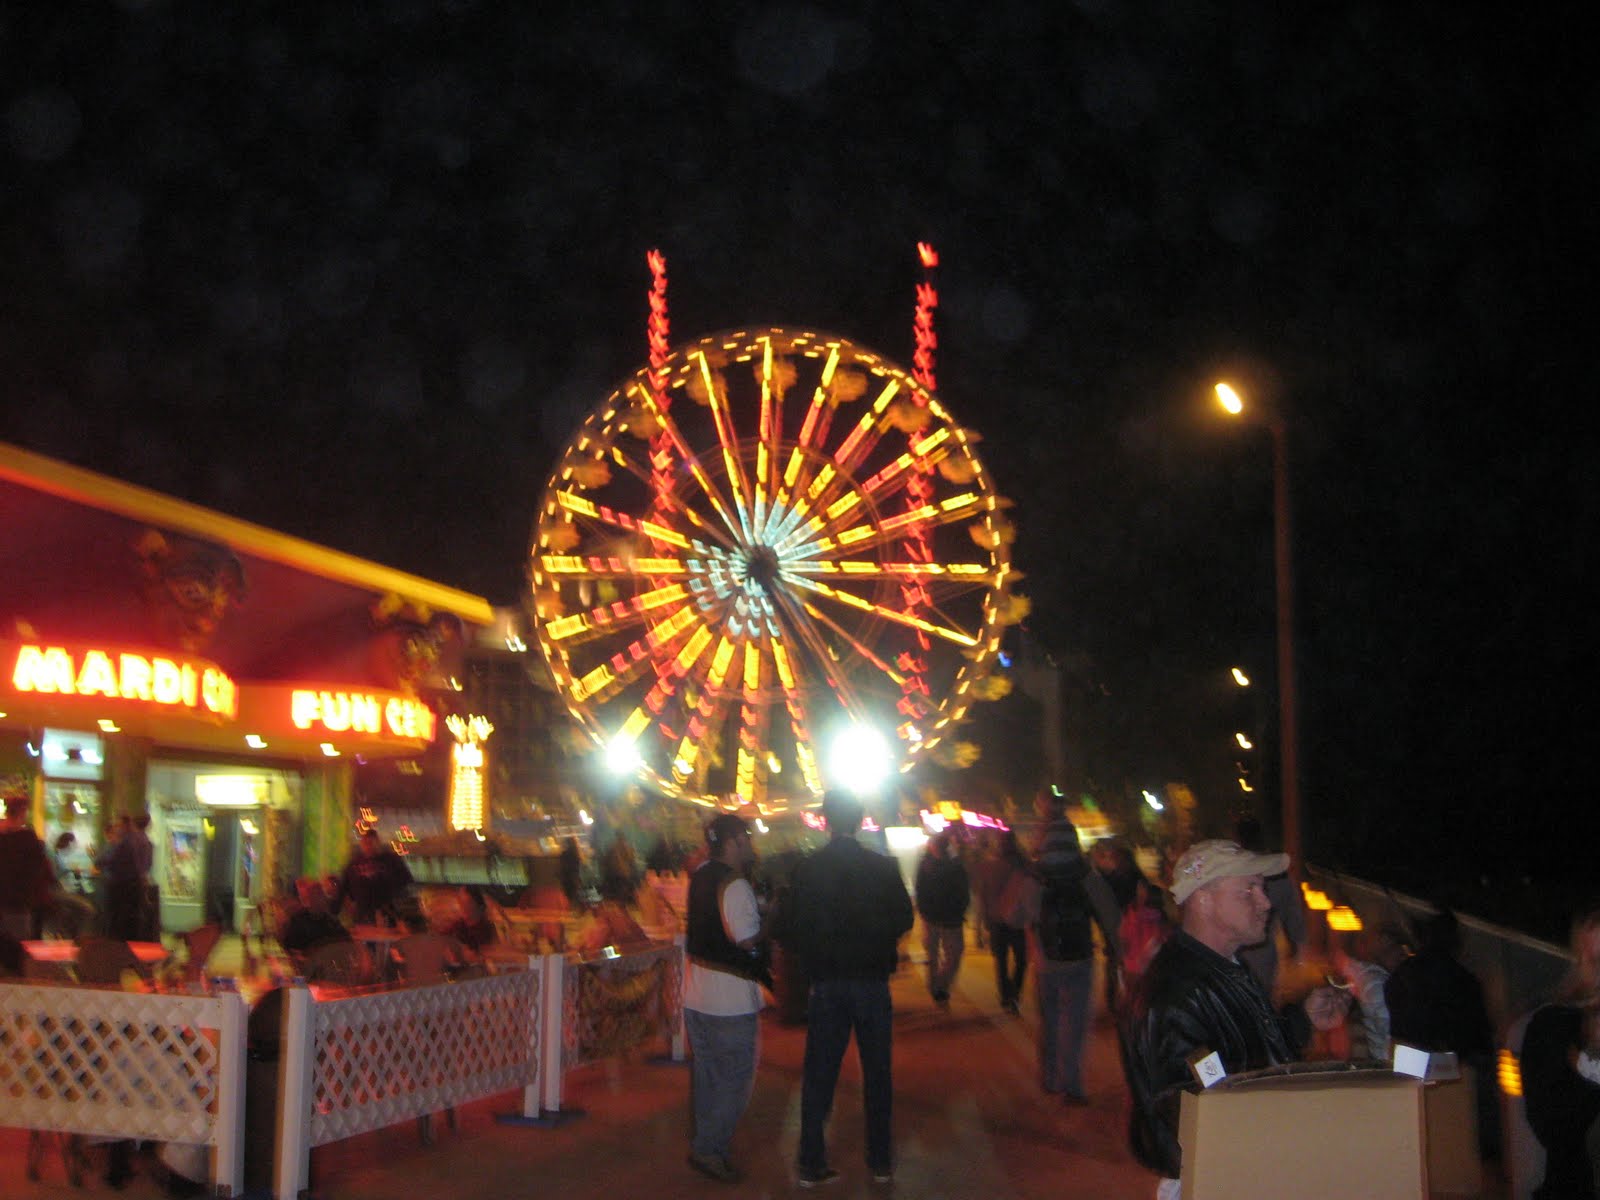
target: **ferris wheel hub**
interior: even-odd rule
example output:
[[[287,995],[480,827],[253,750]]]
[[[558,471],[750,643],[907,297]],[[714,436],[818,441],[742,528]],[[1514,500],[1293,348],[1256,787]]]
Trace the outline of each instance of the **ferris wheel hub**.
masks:
[[[754,585],[770,595],[773,590],[779,574],[780,561],[776,551],[770,546],[757,544],[749,547],[745,553],[745,562],[747,586]]]

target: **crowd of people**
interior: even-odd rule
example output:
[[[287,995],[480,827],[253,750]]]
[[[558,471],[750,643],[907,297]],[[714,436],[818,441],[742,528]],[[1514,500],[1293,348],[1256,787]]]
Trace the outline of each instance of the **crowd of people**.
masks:
[[[759,948],[775,940],[807,983],[801,1129],[795,1171],[802,1189],[837,1179],[825,1137],[840,1060],[853,1036],[862,1067],[867,1173],[878,1183],[894,1178],[890,979],[904,962],[899,943],[920,920],[925,986],[935,1011],[945,1011],[973,917],[975,941],[993,954],[997,1006],[1016,1015],[1030,969],[1037,1006],[1039,1091],[1070,1106],[1085,1104],[1084,1064],[1096,955],[1104,956],[1105,1008],[1115,1023],[1129,1108],[1129,1149],[1151,1171],[1158,1200],[1177,1200],[1181,1193],[1180,1098],[1199,1087],[1194,1063],[1210,1055],[1225,1075],[1284,1068],[1308,1056],[1383,1063],[1397,1042],[1460,1062],[1476,1088],[1479,1153],[1489,1161],[1502,1154],[1492,1032],[1481,982],[1459,960],[1458,920],[1447,907],[1411,926],[1401,916],[1357,933],[1326,937],[1327,982],[1299,991],[1279,978],[1278,944],[1298,954],[1307,939],[1307,915],[1286,855],[1266,851],[1254,819],[1240,819],[1235,838],[1197,841],[1170,861],[1160,881],[1144,873],[1126,846],[1110,840],[1084,850],[1058,796],[1041,797],[1039,828],[1025,847],[1012,830],[934,834],[907,889],[893,861],[859,846],[860,808],[833,792],[823,805],[829,844],[791,864],[787,885],[765,902],[748,886],[754,844],[739,817],[718,817],[707,830],[710,860],[691,877],[687,1001],[693,1055],[691,1167],[716,1180],[739,1180],[730,1147],[753,1084],[759,1052]],[[1528,1120],[1550,1158],[1540,1200],[1595,1196],[1600,1151],[1600,909],[1574,926],[1574,969],[1556,1000],[1533,1014],[1523,1050]]]
[[[693,853],[658,846],[646,863],[651,872],[686,872],[684,1016],[692,1056],[690,1167],[715,1181],[738,1181],[734,1137],[752,1094],[760,1057],[760,1013],[770,998],[798,981],[806,1030],[796,1180],[807,1190],[840,1177],[828,1153],[828,1128],[842,1061],[854,1040],[862,1071],[866,1171],[879,1184],[895,1177],[891,979],[906,962],[901,945],[920,919],[926,991],[935,1011],[946,1011],[971,928],[993,955],[996,1007],[1017,1017],[1029,977],[1037,1009],[1037,1082],[1041,1095],[1068,1106],[1086,1104],[1085,1056],[1097,955],[1103,958],[1104,1008],[1114,1021],[1128,1102],[1130,1151],[1151,1172],[1158,1200],[1177,1200],[1183,1168],[1177,1119],[1183,1094],[1196,1088],[1195,1063],[1210,1056],[1225,1075],[1285,1067],[1309,1054],[1382,1062],[1396,1042],[1461,1062],[1476,1087],[1479,1152],[1487,1160],[1502,1154],[1492,1028],[1482,984],[1460,960],[1460,923],[1447,907],[1412,927],[1397,920],[1326,941],[1328,982],[1297,994],[1279,979],[1276,944],[1303,944],[1307,919],[1285,855],[1264,850],[1254,822],[1241,821],[1237,837],[1192,843],[1153,879],[1120,842],[1099,842],[1086,852],[1059,796],[1041,796],[1038,825],[1025,841],[1013,830],[945,830],[931,837],[908,888],[896,861],[861,844],[861,802],[830,791],[821,812],[830,838],[824,847],[760,874],[751,827],[730,813],[712,819]],[[404,860],[368,829],[340,875],[301,879],[279,910],[276,940],[298,969],[313,976],[328,947],[356,947],[352,926],[384,923],[397,929],[393,952],[411,979],[440,980],[478,962],[497,934],[481,894],[468,887],[455,892],[448,921],[424,912]],[[1595,1197],[1600,1179],[1600,912],[1597,908],[1573,923],[1573,968],[1557,994],[1528,1018],[1521,1048],[1527,1119],[1547,1156],[1539,1200]],[[53,917],[63,927],[100,921],[111,937],[137,941],[148,925],[149,838],[139,819],[123,820],[94,860],[106,906],[98,918],[82,893],[82,866],[64,840],[47,849],[10,805],[0,829],[0,973],[21,967],[18,945]],[[639,863],[614,845],[588,872],[574,846],[562,857],[561,903],[623,906],[641,883]]]

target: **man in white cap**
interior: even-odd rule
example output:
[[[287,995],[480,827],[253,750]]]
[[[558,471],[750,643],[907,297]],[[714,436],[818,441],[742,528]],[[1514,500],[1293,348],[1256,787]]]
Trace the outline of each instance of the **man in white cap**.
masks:
[[[1129,1134],[1136,1159],[1162,1174],[1157,1200],[1178,1200],[1181,1158],[1177,1132],[1180,1093],[1194,1083],[1189,1062],[1214,1051],[1229,1075],[1295,1061],[1313,1029],[1331,1029],[1343,1021],[1349,998],[1336,988],[1314,989],[1303,1002],[1276,1013],[1259,981],[1236,957],[1238,950],[1263,940],[1271,906],[1264,889],[1264,878],[1287,870],[1288,855],[1251,853],[1232,841],[1214,840],[1194,844],[1174,865],[1172,896],[1182,911],[1181,928],[1167,940],[1143,976],[1125,1015],[1126,1071],[1134,1108]]]

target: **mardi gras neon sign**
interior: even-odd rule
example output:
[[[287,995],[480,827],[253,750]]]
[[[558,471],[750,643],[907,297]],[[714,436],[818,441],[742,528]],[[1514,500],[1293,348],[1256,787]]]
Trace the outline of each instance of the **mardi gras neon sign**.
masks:
[[[201,659],[98,648],[71,648],[23,643],[16,651],[11,674],[12,687],[19,693],[88,697],[137,703],[233,718],[237,713],[238,689],[233,680],[218,667]]]

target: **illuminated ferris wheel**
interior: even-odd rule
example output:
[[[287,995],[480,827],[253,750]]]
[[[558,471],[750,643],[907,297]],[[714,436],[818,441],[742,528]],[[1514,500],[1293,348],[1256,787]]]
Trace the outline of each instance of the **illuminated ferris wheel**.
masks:
[[[950,735],[998,652],[1012,572],[1005,507],[967,432],[914,376],[867,349],[827,334],[773,328],[713,336],[656,357],[597,406],[562,453],[541,501],[529,564],[538,642],[570,709],[612,760],[667,794],[712,805],[779,808],[813,802],[831,778],[828,748],[849,731],[881,730],[897,767],[904,770]]]

